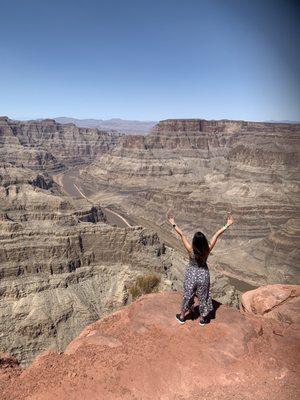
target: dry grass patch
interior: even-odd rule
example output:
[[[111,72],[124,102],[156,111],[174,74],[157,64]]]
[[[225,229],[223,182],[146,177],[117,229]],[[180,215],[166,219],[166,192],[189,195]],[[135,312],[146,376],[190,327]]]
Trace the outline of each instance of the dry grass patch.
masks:
[[[157,291],[159,283],[160,283],[160,276],[153,274],[149,275],[146,275],[138,277],[135,282],[129,289],[129,291],[131,295],[133,300],[134,300],[141,296],[141,295],[151,293]]]

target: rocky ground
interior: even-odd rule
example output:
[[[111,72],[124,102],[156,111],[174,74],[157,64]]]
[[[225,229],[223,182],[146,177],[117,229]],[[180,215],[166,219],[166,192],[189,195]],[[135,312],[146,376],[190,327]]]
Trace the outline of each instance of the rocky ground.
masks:
[[[0,382],[3,400],[49,400],[54,399],[83,400],[88,399],[137,400],[159,399],[172,400],[192,399],[223,400],[229,399],[250,400],[295,400],[299,398],[299,326],[300,291],[299,286],[272,285],[244,293],[242,301],[245,312],[223,305],[215,304],[215,313],[207,325],[199,326],[198,321],[190,319],[182,326],[174,319],[181,300],[181,293],[168,292],[146,295],[128,306],[88,326],[77,338],[73,340],[62,354],[50,351],[43,354],[22,373],[12,361],[8,368],[6,358],[0,371],[11,371],[0,376]]]

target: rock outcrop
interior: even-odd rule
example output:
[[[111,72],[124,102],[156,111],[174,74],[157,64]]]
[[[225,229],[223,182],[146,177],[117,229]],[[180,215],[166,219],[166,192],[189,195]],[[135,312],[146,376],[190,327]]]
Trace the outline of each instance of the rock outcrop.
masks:
[[[241,297],[241,307],[245,312],[257,315],[263,315],[264,317],[273,318],[279,321],[291,324],[298,324],[299,330],[300,332],[300,316],[299,312],[300,308],[300,285],[279,285],[270,285],[246,292]]]
[[[90,399],[125,400],[142,399],[190,400],[195,399],[226,400],[233,399],[250,400],[254,398],[258,400],[296,400],[300,394],[298,382],[299,359],[297,353],[299,342],[291,330],[286,329],[289,324],[261,316],[244,313],[232,308],[222,305],[216,308],[214,317],[203,327],[199,326],[198,321],[188,320],[182,327],[174,318],[181,300],[181,294],[164,292],[145,296],[128,306],[86,327],[80,335],[71,342],[63,354],[50,351],[43,354],[20,375],[2,383],[3,390],[2,399],[28,400],[61,399],[75,400]]]
[[[5,117],[0,117],[0,161],[9,162],[15,165],[37,169],[50,170],[58,170],[67,166],[90,162],[96,156],[104,153],[115,146],[117,140],[121,135],[116,132],[85,128],[79,128],[72,124],[60,124],[53,120],[49,119],[38,121],[15,121]]]
[[[228,133],[253,132],[262,132],[264,133],[269,132],[273,133],[280,132],[299,132],[300,124],[277,123],[259,122],[254,122],[239,120],[215,120],[193,119],[168,119],[159,122],[156,126],[154,126],[152,131],[157,133],[174,132],[197,132],[220,133]]]

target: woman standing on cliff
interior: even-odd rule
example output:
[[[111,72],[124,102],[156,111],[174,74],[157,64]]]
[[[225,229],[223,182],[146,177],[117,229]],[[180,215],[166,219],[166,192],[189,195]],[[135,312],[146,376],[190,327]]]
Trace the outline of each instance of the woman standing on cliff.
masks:
[[[213,309],[210,287],[210,273],[206,262],[209,254],[215,245],[219,237],[229,226],[233,224],[233,219],[230,213],[228,214],[227,223],[215,233],[209,243],[203,233],[199,231],[195,233],[191,245],[186,237],[181,230],[176,224],[172,212],[168,210],[167,217],[168,220],[180,237],[189,255],[189,261],[184,279],[184,294],[181,309],[181,313],[176,314],[176,318],[180,324],[185,323],[185,316],[187,311],[192,311],[195,296],[198,297],[199,303],[200,325],[205,325],[207,316]]]

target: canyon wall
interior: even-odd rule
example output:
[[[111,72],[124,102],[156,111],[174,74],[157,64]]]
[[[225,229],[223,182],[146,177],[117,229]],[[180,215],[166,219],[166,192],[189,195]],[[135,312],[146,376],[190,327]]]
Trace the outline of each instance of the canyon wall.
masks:
[[[60,169],[66,166],[89,162],[96,156],[105,152],[115,145],[116,141],[120,136],[118,132],[86,128],[79,128],[72,124],[59,124],[55,120],[49,119],[38,121],[15,121],[5,117],[0,117],[0,161],[4,161],[30,168],[49,170]]]
[[[237,121],[171,120],[167,120],[159,123],[148,136],[122,136],[115,147],[81,171],[81,176],[87,190],[92,187],[98,188],[98,194],[95,193],[94,200],[101,200],[101,192],[111,192],[111,199],[119,204],[128,215],[137,215],[156,223],[162,228],[169,229],[165,219],[165,213],[169,207],[173,208],[178,222],[189,235],[200,229],[210,237],[226,220],[226,211],[232,211],[236,223],[225,232],[211,257],[211,261],[216,268],[225,272],[231,276],[252,284],[287,283],[299,282],[299,232],[300,228],[299,209],[299,125],[262,123]]]
[[[0,331],[0,349],[18,358],[22,365],[27,365],[42,351],[49,348],[61,350],[89,323],[131,301],[131,287],[140,276],[156,276],[158,280],[157,290],[176,288],[177,270],[183,262],[172,249],[166,247],[155,232],[148,231],[140,227],[119,228],[108,224],[104,213],[100,206],[81,205],[78,209],[77,204],[63,194],[60,188],[47,174],[9,164],[3,164],[0,168]]]

